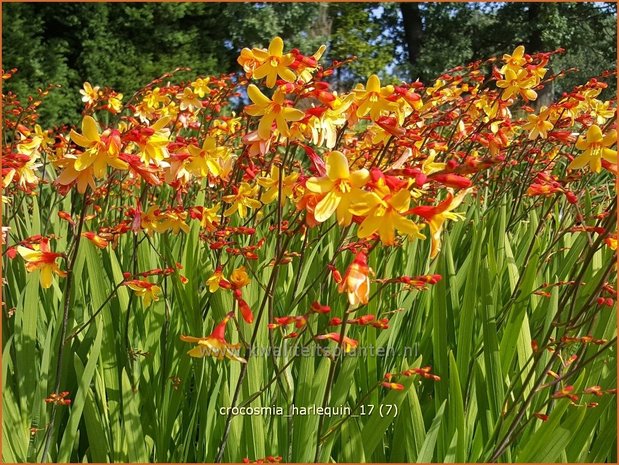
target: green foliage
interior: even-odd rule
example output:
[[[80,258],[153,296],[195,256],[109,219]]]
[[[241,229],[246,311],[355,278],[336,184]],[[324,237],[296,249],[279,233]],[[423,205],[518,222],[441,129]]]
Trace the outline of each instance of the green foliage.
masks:
[[[392,63],[396,54],[396,43],[392,34],[393,30],[389,25],[394,23],[394,14],[397,14],[397,4],[382,4],[379,12],[375,4],[361,3],[330,3],[328,13],[332,21],[331,26],[331,34],[329,38],[328,58],[342,60],[354,55],[357,59],[347,67],[346,72],[341,73],[336,77],[340,85],[351,85],[353,81],[359,82],[362,78],[378,72],[379,76],[387,81],[392,81],[396,76],[391,76],[387,69]]]
[[[388,289],[380,290],[367,312],[401,309],[385,332],[354,331],[361,346],[394,347],[395,354],[384,357],[344,357],[328,406],[366,406],[358,419],[339,416],[329,419],[324,430],[334,432],[323,441],[321,461],[486,462],[517,412],[525,411],[524,426],[504,454],[505,460],[559,462],[616,461],[616,428],[616,397],[583,397],[577,406],[562,398],[548,403],[549,389],[526,389],[526,374],[546,382],[545,366],[552,355],[543,350],[532,364],[531,341],[547,331],[559,340],[564,329],[546,325],[559,314],[558,295],[566,292],[555,287],[549,299],[533,294],[544,282],[572,279],[583,270],[583,283],[576,298],[577,309],[595,294],[604,270],[614,262],[613,252],[606,248],[593,252],[583,233],[563,233],[554,221],[539,222],[536,211],[549,209],[551,199],[531,211],[530,199],[511,212],[516,219],[524,213],[529,221],[508,221],[515,191],[505,195],[469,202],[465,220],[455,223],[444,238],[444,250],[435,262],[427,262],[428,244],[409,243],[402,248],[376,250],[371,264],[379,276],[438,272],[444,276],[438,284],[423,292],[393,293]],[[70,332],[89,321],[84,331],[68,342],[62,388],[71,392],[72,406],[58,409],[59,436],[52,440],[51,459],[67,461],[214,461],[225,418],[218,410],[230,404],[240,367],[235,362],[188,358],[186,345],[178,340],[179,334],[200,334],[212,327],[230,307],[230,300],[221,292],[206,295],[198,289],[212,271],[212,252],[204,247],[195,248],[197,228],[195,223],[187,236],[156,236],[139,242],[137,254],[140,270],[161,266],[159,254],[182,263],[189,282],[183,286],[174,275],[164,280],[165,298],[145,309],[122,287],[106,301],[115,283],[133,266],[132,237],[122,238],[115,250],[109,248],[103,253],[87,242],[81,244],[74,272],[78,278],[69,323]],[[50,409],[43,401],[52,389],[50,377],[57,363],[62,294],[59,288],[40,290],[38,273],[26,273],[20,260],[5,260],[7,308],[16,308],[14,318],[3,318],[3,421],[5,462],[39,461]],[[233,419],[225,462],[281,454],[285,461],[313,461],[316,438],[316,416],[256,416]],[[277,358],[280,366],[291,362],[279,377],[285,383],[267,383],[277,374],[261,357],[252,358],[252,369],[243,383],[239,404],[257,406],[322,405],[329,364],[325,357],[287,357]],[[314,277],[320,277],[340,237],[334,230],[315,243],[320,233],[312,230],[307,252],[312,264],[309,275],[304,273],[296,284],[292,264],[281,271],[275,299],[283,302],[286,295],[307,293],[301,305],[329,297],[328,287],[313,286]],[[578,349],[583,363],[565,381],[578,391],[597,384],[606,388],[616,386],[615,353],[612,347],[593,357],[599,349],[583,346]],[[70,209],[70,197],[39,210],[38,197],[30,197],[21,205],[24,215],[15,215],[9,224],[21,237],[38,232],[46,216],[55,217],[58,209]],[[435,382],[405,377],[403,391],[375,390],[375,384],[381,373],[428,365],[443,379]],[[600,311],[588,334],[611,341],[617,329],[614,311]],[[67,222],[53,222],[50,232],[63,239],[70,235]],[[253,281],[247,299],[257,303],[263,290]],[[602,212],[601,204],[593,199],[584,215]],[[381,408],[398,407],[398,415],[380,415]],[[267,239],[267,255],[274,253],[276,237]],[[548,423],[539,422],[532,413],[548,412]],[[590,410],[583,403],[592,399],[600,403]],[[267,345],[266,334],[259,335],[258,344]],[[338,258],[336,264],[341,270],[346,261]],[[103,310],[91,321],[94,310]],[[281,391],[286,382],[292,391]],[[529,406],[523,399],[532,394]],[[39,428],[32,437],[29,428]]]
[[[553,73],[570,67],[579,69],[557,82],[554,89],[555,96],[584,82],[590,77],[598,75],[606,70],[615,68],[617,35],[616,22],[616,3],[572,2],[565,3],[553,2],[531,3],[515,2],[500,3],[432,3],[420,4],[419,8],[423,19],[423,30],[421,52],[418,60],[403,71],[414,78],[430,79],[455,66],[475,60],[512,52],[517,45],[523,44],[528,52],[548,51],[561,47],[567,52],[553,61]],[[606,95],[609,99],[615,92],[612,85]],[[407,51],[407,44],[403,42],[402,49]],[[404,63],[406,54],[399,61]]]
[[[52,91],[41,109],[41,118],[49,125],[71,122],[81,109],[78,91],[84,81],[90,81],[93,85],[108,86],[128,96],[153,78],[178,67],[191,67],[195,74],[239,72],[235,59],[243,46],[267,46],[272,37],[279,35],[291,46],[307,51],[314,50],[322,43],[328,44],[326,59],[345,59],[353,55],[358,58],[344,71],[338,71],[333,79],[336,87],[346,88],[376,72],[385,83],[419,78],[426,83],[454,66],[488,56],[511,52],[517,44],[524,43],[530,53],[564,47],[568,52],[554,61],[556,69],[579,68],[552,86],[554,94],[569,90],[589,77],[615,67],[616,47],[616,4],[581,2],[532,4],[509,3],[425,3],[418,6],[421,18],[420,54],[409,61],[411,44],[406,42],[402,17],[398,3],[113,3],[15,3],[3,4],[3,62],[6,69],[16,67],[20,72],[5,86],[22,97],[51,84],[61,87]],[[615,86],[611,84],[606,97],[614,95]]]
[[[22,98],[31,94],[36,87],[44,88],[50,84],[62,86],[51,92],[39,112],[46,125],[67,123],[74,120],[81,108],[79,89],[85,80],[100,86],[107,86],[125,94],[125,99],[156,77],[180,67],[192,68],[192,76],[240,71],[236,61],[240,48],[247,46],[266,46],[273,36],[280,35],[291,45],[309,49],[318,46],[319,41],[297,31],[308,29],[317,12],[317,6],[312,4],[296,4],[292,5],[239,3],[235,4],[213,3],[13,3],[3,5],[3,65],[5,69],[18,68],[18,74],[6,84],[6,90],[14,91]]]

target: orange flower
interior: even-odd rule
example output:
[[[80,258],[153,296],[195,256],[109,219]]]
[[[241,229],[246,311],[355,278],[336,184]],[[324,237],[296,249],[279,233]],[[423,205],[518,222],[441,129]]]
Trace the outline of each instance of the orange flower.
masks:
[[[419,206],[411,209],[411,213],[417,214],[427,220],[429,224],[432,237],[431,258],[436,257],[442,247],[440,242],[443,225],[447,219],[455,221],[463,218],[463,214],[451,212],[458,207],[470,189],[461,191],[455,198],[452,193],[448,193],[447,198],[437,206]]]
[[[338,343],[343,343],[344,351],[347,353],[357,348],[358,346],[358,341],[345,336],[342,341],[339,333],[332,332],[322,335],[315,336],[315,339],[320,340],[330,340],[334,341]]]
[[[404,389],[404,387],[402,384],[398,383],[382,382],[382,386],[385,388],[389,389],[396,390],[400,391]]]
[[[338,287],[339,293],[347,292],[350,305],[355,307],[361,304],[367,304],[369,299],[369,291],[370,285],[369,274],[372,270],[367,263],[367,257],[363,252],[359,252],[355,257],[353,261],[346,271],[344,276]]]
[[[228,314],[214,329],[210,336],[201,338],[181,335],[180,339],[185,342],[194,343],[198,345],[186,353],[192,357],[196,357],[201,358],[207,356],[212,356],[219,360],[226,358],[243,363],[247,363],[245,359],[236,354],[241,344],[230,344],[225,339],[225,331],[227,323],[232,315]]]
[[[55,262],[56,259],[62,256],[62,254],[51,252],[49,248],[49,244],[47,239],[42,239],[38,245],[33,245],[34,249],[30,249],[22,246],[17,246],[17,251],[26,261],[26,269],[30,272],[37,270],[41,270],[40,279],[40,283],[43,288],[47,288],[51,287],[54,273],[62,277],[66,277],[66,272],[60,270],[58,266]]]
[[[68,391],[64,391],[59,394],[55,393],[50,394],[44,401],[47,403],[53,403],[60,406],[67,406],[71,404],[71,399],[67,399],[67,397],[70,393]]]
[[[90,241],[96,246],[102,249],[106,248],[109,242],[102,237],[92,232],[85,232],[81,235],[86,238]]]
[[[248,275],[244,266],[241,266],[233,271],[230,277],[230,281],[235,288],[239,289],[249,284],[250,280]]]

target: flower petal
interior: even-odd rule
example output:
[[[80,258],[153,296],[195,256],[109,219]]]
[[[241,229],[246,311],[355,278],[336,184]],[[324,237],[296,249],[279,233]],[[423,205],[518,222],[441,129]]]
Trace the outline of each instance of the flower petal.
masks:
[[[276,36],[271,42],[269,46],[268,51],[270,55],[279,57],[282,56],[283,52],[283,45],[284,47],[283,40],[278,36]]]
[[[335,192],[331,191],[317,204],[314,210],[314,215],[315,219],[319,222],[323,222],[330,218],[337,208],[342,198]]]
[[[85,116],[82,122],[82,132],[85,137],[91,141],[99,141],[100,139],[97,122],[90,116]]]
[[[347,179],[350,177],[350,173],[348,164],[348,160],[345,155],[341,152],[337,151],[332,151],[326,156],[327,176],[332,180],[343,179]]]
[[[250,84],[247,89],[248,96],[255,104],[260,105],[267,105],[271,103],[271,100],[262,93],[255,84]]]

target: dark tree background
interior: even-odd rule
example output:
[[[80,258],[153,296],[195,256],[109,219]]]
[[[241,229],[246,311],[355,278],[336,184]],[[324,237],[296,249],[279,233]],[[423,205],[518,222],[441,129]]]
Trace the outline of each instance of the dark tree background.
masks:
[[[43,120],[49,125],[73,121],[81,107],[79,89],[86,80],[94,85],[109,86],[127,95],[163,73],[178,67],[192,67],[186,78],[201,74],[240,71],[235,59],[243,46],[266,46],[273,36],[280,35],[289,47],[297,47],[310,54],[322,43],[328,44],[327,60],[356,56],[357,60],[334,77],[337,88],[349,88],[353,82],[364,81],[369,74],[376,73],[385,81],[414,80],[430,81],[446,69],[480,58],[510,52],[519,44],[524,44],[530,53],[564,47],[568,52],[553,61],[555,70],[576,67],[581,71],[570,74],[546,92],[558,93],[616,66],[616,3],[573,3],[3,3],[3,69],[18,68],[18,73],[4,85],[24,97],[49,84],[60,85],[47,98],[41,110]]]

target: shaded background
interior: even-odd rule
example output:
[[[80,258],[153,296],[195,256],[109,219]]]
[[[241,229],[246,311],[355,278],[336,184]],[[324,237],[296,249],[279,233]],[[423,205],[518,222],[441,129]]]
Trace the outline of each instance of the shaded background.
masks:
[[[241,47],[267,46],[272,36],[281,35],[287,48],[296,47],[310,55],[323,43],[328,45],[326,60],[343,59],[355,54],[359,58],[331,78],[335,88],[346,89],[375,72],[386,82],[419,79],[427,83],[449,68],[478,59],[512,51],[519,44],[524,44],[528,52],[547,51],[563,46],[568,53],[553,59],[553,71],[574,67],[579,68],[547,90],[555,95],[616,66],[616,3],[579,3],[7,3],[2,4],[3,22],[3,69],[19,68],[19,73],[5,83],[5,90],[11,90],[24,97],[49,84],[61,85],[50,93],[41,109],[42,123],[51,125],[75,121],[81,108],[79,89],[86,80],[95,85],[108,86],[127,95],[164,73],[178,67],[191,67],[193,71],[183,77],[190,78],[200,74],[215,74],[239,71],[236,59]],[[606,97],[614,96],[615,85],[613,81]]]

